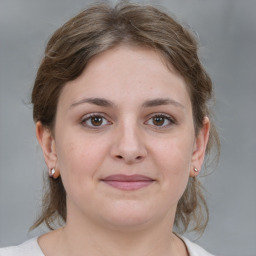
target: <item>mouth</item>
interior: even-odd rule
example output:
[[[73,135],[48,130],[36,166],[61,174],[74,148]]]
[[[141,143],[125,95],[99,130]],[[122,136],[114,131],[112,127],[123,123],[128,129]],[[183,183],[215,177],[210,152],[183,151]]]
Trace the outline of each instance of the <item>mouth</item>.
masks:
[[[105,178],[101,179],[101,181],[108,185],[113,187],[117,189],[128,191],[138,190],[148,186],[154,183],[156,181],[155,180],[149,177],[141,175],[123,175],[119,174],[117,175],[112,175]]]

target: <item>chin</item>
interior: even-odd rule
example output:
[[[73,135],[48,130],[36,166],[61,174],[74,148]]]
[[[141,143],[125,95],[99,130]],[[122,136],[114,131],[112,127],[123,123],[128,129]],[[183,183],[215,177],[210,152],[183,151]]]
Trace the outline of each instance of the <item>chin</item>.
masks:
[[[115,207],[110,208],[106,209],[104,213],[106,213],[102,217],[106,223],[112,227],[114,229],[126,230],[130,230],[139,229],[144,227],[148,224],[155,221],[156,218],[157,220],[157,215],[159,215],[159,211],[154,213],[154,208],[150,207],[147,207],[141,203],[137,203],[129,202],[130,203],[118,202],[120,203],[116,203]]]
[[[106,223],[110,229],[122,231],[131,231],[143,229],[150,223],[150,218],[139,216],[132,216],[124,218],[125,217],[120,218],[120,217],[108,219]]]

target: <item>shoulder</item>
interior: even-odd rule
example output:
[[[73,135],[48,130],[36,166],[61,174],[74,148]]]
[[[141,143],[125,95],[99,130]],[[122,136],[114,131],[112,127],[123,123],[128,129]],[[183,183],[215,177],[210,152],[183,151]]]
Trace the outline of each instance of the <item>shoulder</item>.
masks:
[[[211,254],[198,245],[192,242],[186,238],[184,237],[180,237],[184,242],[185,243],[188,250],[190,256],[213,256],[215,255]]]
[[[0,256],[44,256],[37,242],[37,237],[35,237],[17,246],[6,247],[4,248],[0,248]]]

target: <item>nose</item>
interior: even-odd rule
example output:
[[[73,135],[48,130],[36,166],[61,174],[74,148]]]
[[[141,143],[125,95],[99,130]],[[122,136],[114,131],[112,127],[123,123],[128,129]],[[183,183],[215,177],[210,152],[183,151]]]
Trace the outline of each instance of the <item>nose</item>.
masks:
[[[118,127],[115,133],[112,146],[111,149],[111,156],[116,160],[125,162],[127,164],[131,164],[141,162],[146,157],[147,153],[142,133],[139,128],[134,125],[123,124]]]

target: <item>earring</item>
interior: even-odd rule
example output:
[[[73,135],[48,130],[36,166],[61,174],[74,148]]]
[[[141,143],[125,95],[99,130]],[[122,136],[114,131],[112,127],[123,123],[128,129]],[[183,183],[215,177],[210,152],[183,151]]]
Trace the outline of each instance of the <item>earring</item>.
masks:
[[[199,170],[198,169],[194,167],[194,172],[198,172]]]
[[[49,169],[49,175],[52,179],[54,176],[54,175],[56,172],[54,168],[50,168],[52,169]]]

